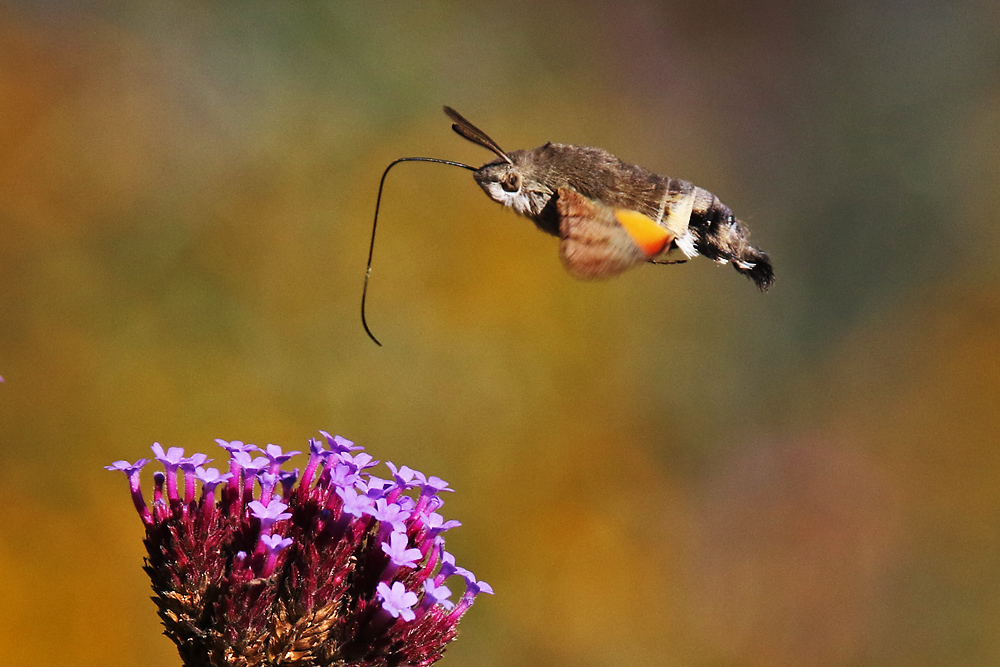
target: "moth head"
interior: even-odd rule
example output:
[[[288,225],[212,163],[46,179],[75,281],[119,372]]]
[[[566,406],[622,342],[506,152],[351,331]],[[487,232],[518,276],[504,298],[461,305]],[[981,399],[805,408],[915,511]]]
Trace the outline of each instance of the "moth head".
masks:
[[[487,195],[496,202],[512,208],[520,214],[530,217],[538,214],[544,205],[538,185],[530,176],[530,172],[515,160],[509,163],[502,160],[498,160],[487,164],[472,173],[474,178]],[[515,153],[512,157],[521,157]]]
[[[530,153],[522,151],[505,152],[495,141],[447,105],[444,112],[454,121],[452,129],[466,139],[489,150],[499,157],[495,160],[474,171],[475,180],[491,199],[528,217],[537,217],[553,193],[532,176],[533,172]]]

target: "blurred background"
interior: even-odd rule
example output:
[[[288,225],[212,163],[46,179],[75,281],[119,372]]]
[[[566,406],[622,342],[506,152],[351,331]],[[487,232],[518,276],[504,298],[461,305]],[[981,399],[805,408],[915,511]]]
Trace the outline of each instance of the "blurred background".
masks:
[[[0,3],[0,376],[0,500],[0,665],[179,665],[176,650],[161,633],[142,568],[142,531],[122,478],[100,468],[113,460],[146,457],[153,441],[219,456],[214,437],[303,449],[320,428],[342,434],[384,459],[442,476],[457,490],[443,511],[465,525],[449,533],[449,549],[498,592],[474,606],[442,666],[984,665],[1000,663],[1000,107],[1000,4],[986,0],[750,1],[248,3],[64,2]],[[451,132],[441,105],[452,105],[509,150],[555,141],[604,147],[623,159],[713,190],[746,222],[776,265],[777,285],[764,296],[733,270],[701,259],[682,266],[644,268],[603,283],[576,282],[562,270],[557,241],[487,199],[466,172],[438,165],[400,165],[386,183],[368,305],[380,349],[361,330],[359,303],[378,178],[390,160],[407,154],[482,164],[493,156]]]

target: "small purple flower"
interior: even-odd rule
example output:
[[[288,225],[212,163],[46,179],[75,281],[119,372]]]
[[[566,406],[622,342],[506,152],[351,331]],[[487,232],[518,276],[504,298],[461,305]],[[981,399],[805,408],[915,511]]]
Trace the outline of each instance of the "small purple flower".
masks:
[[[372,505],[371,499],[366,496],[358,494],[356,490],[350,487],[344,488],[337,488],[335,492],[339,495],[343,502],[341,511],[345,514],[361,518]]]
[[[271,664],[277,656],[295,656],[295,664],[379,667],[404,664],[425,667],[438,660],[456,635],[458,622],[478,594],[493,592],[445,552],[442,532],[459,524],[437,514],[447,484],[408,468],[386,464],[395,480],[389,483],[366,472],[377,463],[349,440],[321,432],[329,451],[316,439],[310,441],[310,461],[301,477],[280,468],[293,455],[272,444],[262,450],[267,456],[253,457],[256,447],[239,441],[217,441],[229,454],[229,473],[204,467],[208,457],[197,453],[185,458],[182,448],[152,447],[165,472],[153,472],[153,502],[148,508],[141,492],[139,474],[147,461],[118,461],[106,468],[126,475],[134,504],[144,524],[148,574],[166,634],[177,644],[185,667],[222,667]],[[445,580],[461,575],[466,581],[462,598],[455,604]],[[177,494],[178,471],[184,471],[184,498]],[[201,483],[201,497],[195,501],[195,489]],[[223,485],[220,498],[214,490]]]
[[[341,455],[341,460],[351,466],[352,466],[355,472],[360,473],[364,471],[365,469],[373,467],[378,464],[378,461],[374,461],[372,456],[364,452],[353,455],[346,453]]]
[[[182,461],[180,465],[185,470],[189,468],[192,470],[200,466],[204,466],[205,463],[212,462],[204,453],[195,453]]]
[[[269,503],[273,495],[275,486],[278,481],[278,475],[270,473],[270,469],[259,472],[257,476],[257,480],[261,489],[260,501],[265,504]]]
[[[278,481],[278,476],[266,471],[261,471],[257,477],[262,489],[272,490]]]
[[[455,557],[451,554],[443,549],[443,541],[440,546],[441,556],[440,568],[437,576],[434,581],[438,586],[447,578],[454,574],[458,574]]]
[[[493,588],[486,581],[479,580],[469,586],[474,589],[474,595],[478,595],[480,593],[484,593],[492,595],[494,594]]]
[[[425,601],[428,604],[436,603],[441,605],[444,609],[449,610],[453,609],[455,604],[449,600],[452,593],[448,587],[443,585],[438,586],[434,584],[433,580],[428,579],[424,581]]]
[[[398,486],[404,490],[416,485],[411,482],[416,479],[418,484],[424,482],[424,476],[418,471],[412,469],[405,465],[397,469],[397,467],[391,462],[387,461],[386,465],[391,471]]]
[[[431,512],[424,520],[424,523],[431,532],[436,534],[442,532],[461,526],[461,522],[454,520],[445,521],[443,516],[435,512]]]
[[[269,465],[269,460],[265,457],[253,457],[249,452],[243,451],[238,451],[233,453],[232,459],[240,465],[241,469],[245,471],[247,475],[255,477],[261,471],[266,469]]]
[[[215,467],[206,469],[200,466],[195,469],[194,474],[191,478],[192,480],[196,479],[202,483],[202,500],[204,511],[208,517],[213,516],[215,509],[215,487],[226,482],[232,477],[232,473],[220,473]]]
[[[421,492],[414,510],[414,515],[420,516],[437,508],[443,505],[443,501],[437,494],[443,491],[454,492],[449,487],[448,483],[441,479],[435,476],[428,478],[424,478],[421,474],[421,479],[420,484]]]
[[[238,451],[240,451],[248,453],[257,449],[254,445],[245,443],[241,441],[226,441],[222,439],[216,439],[215,442],[221,447],[227,450],[231,455]]]
[[[179,447],[171,447],[165,452],[158,442],[153,444],[151,448],[154,454],[156,460],[163,464],[168,471],[176,468],[184,458],[184,449]]]
[[[278,553],[292,544],[293,540],[290,538],[284,538],[279,535],[262,535],[260,539],[269,553]]]
[[[466,580],[466,590],[461,600],[450,613],[449,616],[461,617],[465,612],[473,603],[476,597],[481,593],[493,595],[494,591],[490,585],[484,581],[477,581],[474,575],[469,571],[462,568],[457,568]]]
[[[422,556],[421,550],[414,548],[407,548],[409,540],[405,534],[401,532],[394,532],[390,534],[389,542],[383,542],[381,546],[384,553],[389,556],[392,563],[398,567],[414,568]]]
[[[392,584],[391,588],[384,582],[380,582],[377,587],[377,594],[383,602],[382,608],[394,618],[401,618],[405,621],[412,621],[415,617],[412,607],[418,602],[418,596],[414,593],[406,590],[404,584],[397,581]]]
[[[320,431],[320,433],[327,442],[333,452],[341,453],[345,453],[356,450],[363,449],[361,446],[357,446],[351,441],[338,435],[332,437],[327,431]]]
[[[363,479],[359,474],[353,471],[351,466],[341,463],[337,463],[330,472],[330,481],[337,487],[349,488],[350,487],[356,487],[358,482]]]
[[[279,445],[269,444],[263,449],[258,448],[267,458],[270,462],[268,472],[276,477],[280,469],[280,466],[289,460],[294,456],[299,454],[299,451],[293,451],[285,453]]]
[[[152,519],[149,510],[141,493],[139,474],[141,470],[150,460],[143,458],[132,464],[122,460],[117,461],[109,466],[105,466],[105,469],[112,471],[120,471],[127,475],[133,502],[143,521],[147,525],[152,523]]]
[[[331,453],[329,449],[328,451],[324,446],[318,439],[314,438],[310,438],[309,442],[310,454],[323,455]]]
[[[177,467],[184,473],[185,481],[185,487],[184,502],[189,503],[193,500],[196,487],[196,482],[195,471],[199,467],[210,461],[206,455],[201,453],[195,453],[189,457],[181,459]]]
[[[367,480],[359,479],[357,486],[361,492],[373,499],[377,499],[382,498],[385,494],[385,489],[393,484],[392,483],[374,476],[369,476]]]
[[[229,473],[222,473],[214,467],[206,469],[200,466],[195,469],[195,474],[198,480],[201,481],[206,488],[213,488],[219,484],[227,482],[232,475]]]
[[[282,495],[286,497],[290,496],[291,490],[298,478],[299,474],[299,469],[297,468],[290,471],[280,471],[278,478],[279,483],[282,485]]]
[[[262,534],[270,531],[271,526],[276,522],[291,518],[293,514],[284,512],[289,506],[277,499],[273,499],[266,505],[259,501],[251,501],[248,505],[252,515],[260,521]]]
[[[228,488],[228,493],[234,500],[240,489],[241,467],[234,456],[237,452],[248,453],[257,449],[253,444],[247,444],[241,441],[227,441],[220,439],[216,439],[215,442],[230,454],[230,472],[232,476],[229,481]]]
[[[374,506],[367,508],[367,511],[378,521],[384,526],[389,526],[393,530],[402,533],[406,532],[405,522],[409,517],[409,512],[405,511],[398,503],[389,503],[385,498],[380,498],[374,501]]]
[[[303,474],[301,478],[301,484],[307,487],[312,483],[313,478],[320,466],[336,453],[324,448],[323,444],[317,438],[311,438],[309,442],[310,457]]]
[[[278,556],[280,552],[290,546],[294,541],[290,538],[284,538],[278,535],[261,535],[260,539],[261,543],[265,550],[265,562],[261,574],[265,578],[270,576],[274,571]]]
[[[110,465],[103,467],[107,470],[112,471],[119,471],[123,472],[131,479],[133,475],[138,473],[144,465],[148,463],[149,459],[139,459],[136,463],[132,464],[124,460],[115,461]]]
[[[251,497],[254,484],[258,474],[269,466],[269,460],[265,457],[254,457],[249,453],[245,451],[233,452],[231,470],[241,470],[243,480],[242,497],[246,498]]]
[[[448,482],[436,476],[428,477],[422,486],[422,494],[436,495],[442,491],[446,491],[453,492],[454,490],[450,488]]]
[[[177,484],[177,470],[180,464],[184,459],[184,452],[183,448],[175,447],[170,447],[165,453],[160,443],[154,443],[151,448],[154,454],[154,458],[164,466],[166,474],[166,479],[167,497],[170,502],[178,502],[179,498]]]

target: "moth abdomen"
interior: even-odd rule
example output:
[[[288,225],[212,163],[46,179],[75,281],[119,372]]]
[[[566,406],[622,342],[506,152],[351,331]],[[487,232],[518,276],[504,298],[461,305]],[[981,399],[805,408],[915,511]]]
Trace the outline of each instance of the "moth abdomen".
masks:
[[[735,217],[730,209],[713,194],[701,191],[712,198],[701,197],[692,211],[689,227],[697,253],[720,263],[731,262],[736,270],[753,281],[761,291],[767,291],[774,281],[773,267],[767,254],[751,245],[748,239],[749,231],[742,221]]]

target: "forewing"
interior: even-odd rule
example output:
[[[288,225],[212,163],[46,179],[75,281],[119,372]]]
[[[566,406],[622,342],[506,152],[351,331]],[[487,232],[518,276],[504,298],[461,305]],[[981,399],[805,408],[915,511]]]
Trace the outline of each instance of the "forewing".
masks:
[[[610,277],[647,262],[668,247],[673,238],[672,233],[644,214],[631,210],[611,207],[584,196],[574,189],[564,187],[559,189],[556,204],[560,217],[560,255],[567,272],[579,278],[590,279]]]

